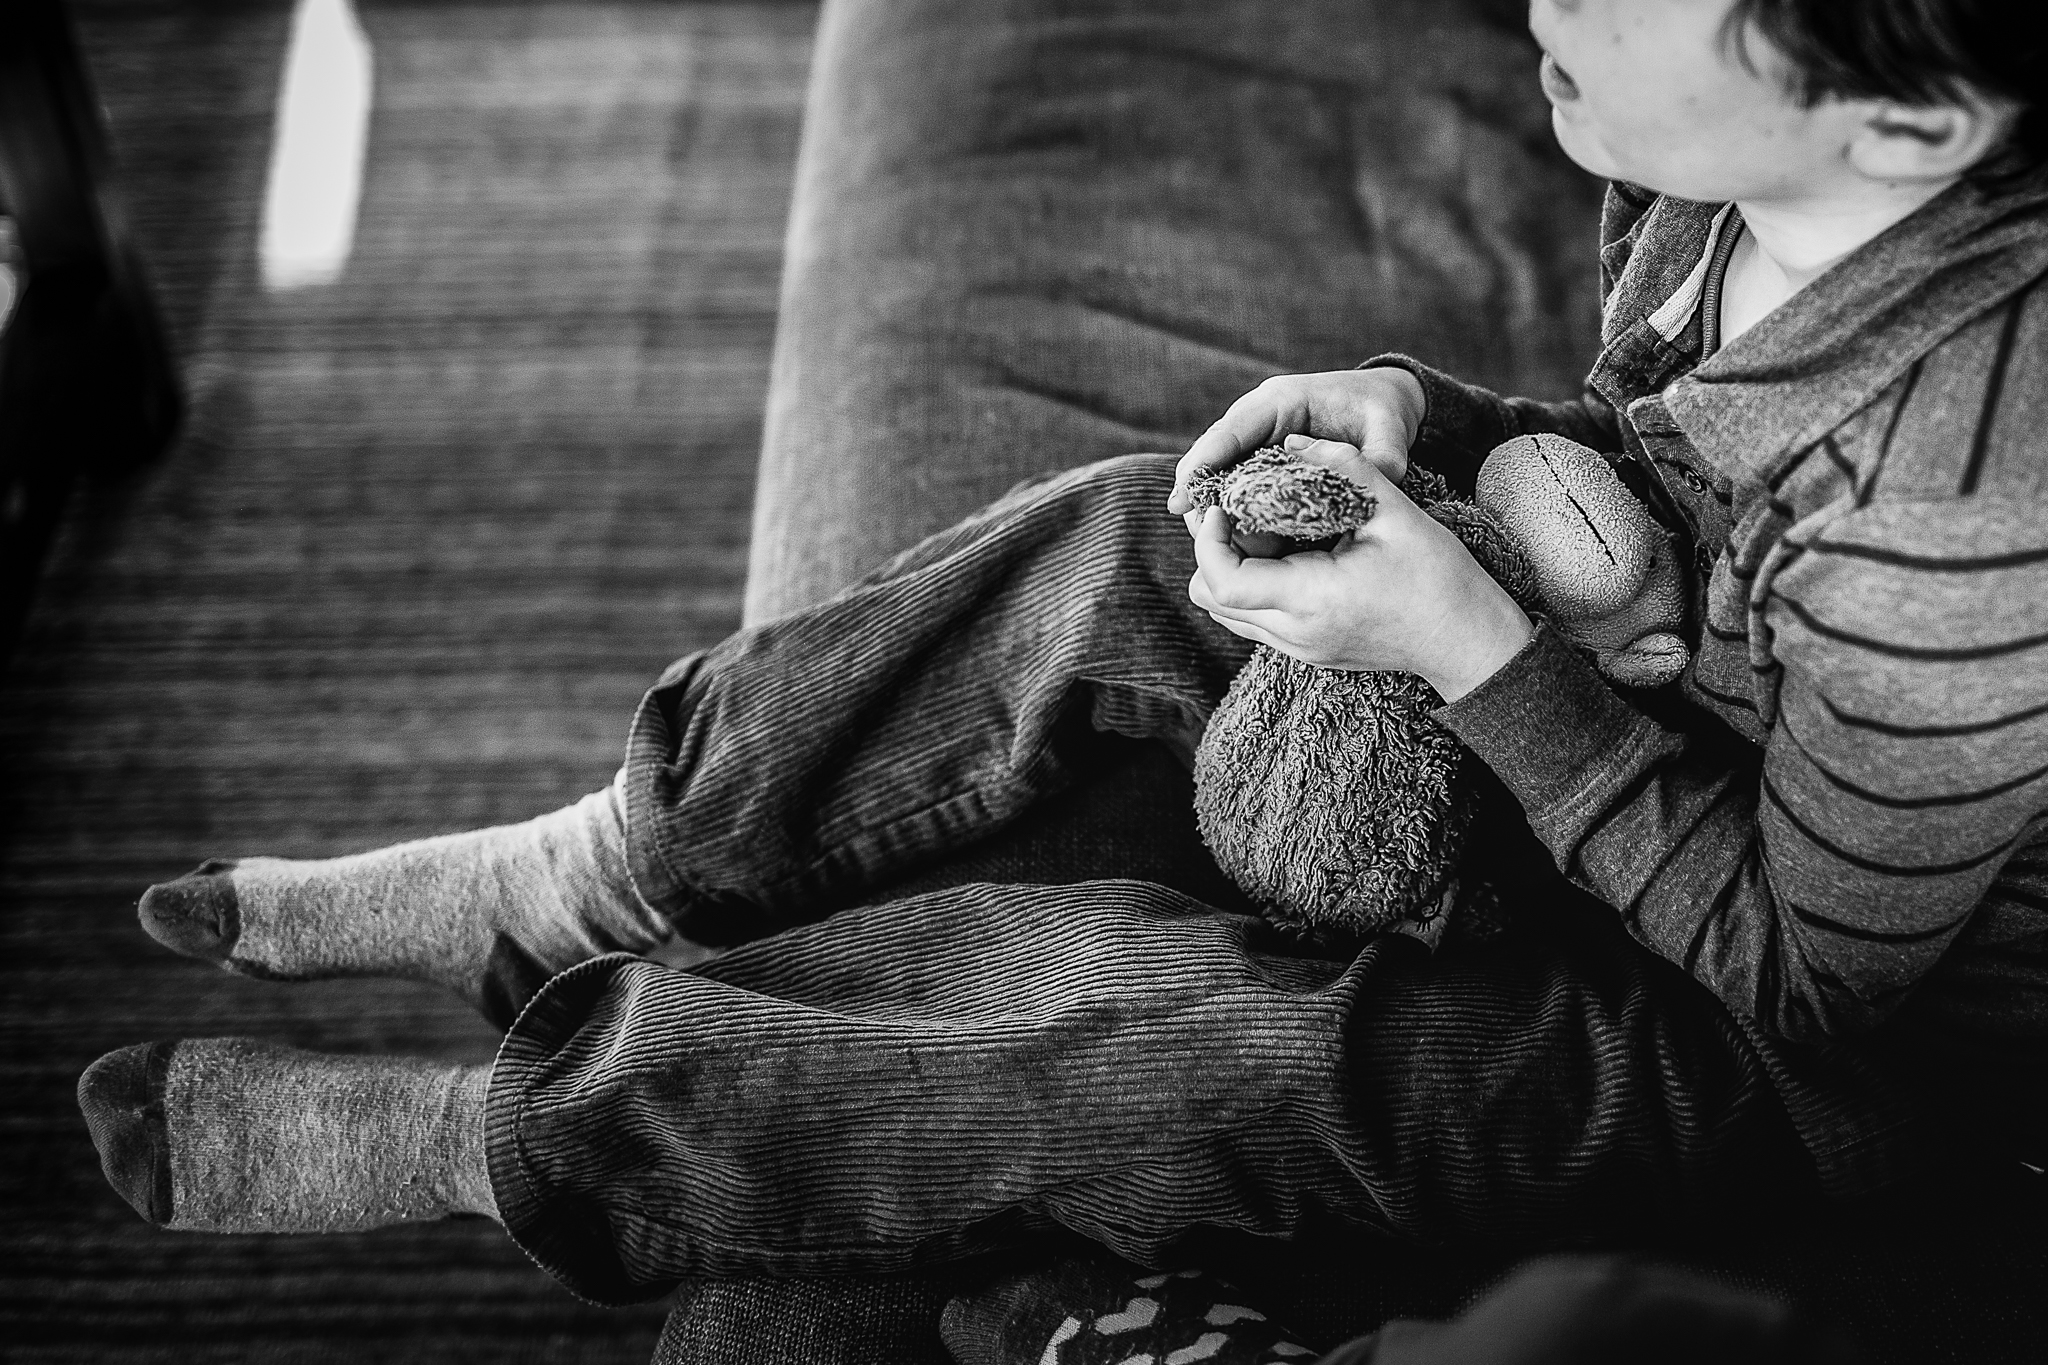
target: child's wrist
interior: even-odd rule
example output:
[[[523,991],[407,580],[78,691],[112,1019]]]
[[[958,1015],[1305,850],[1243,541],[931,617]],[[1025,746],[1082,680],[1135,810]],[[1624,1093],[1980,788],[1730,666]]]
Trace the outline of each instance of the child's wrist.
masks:
[[[1467,630],[1463,631],[1455,647],[1431,670],[1423,675],[1447,705],[1458,701],[1492,677],[1526,647],[1535,634],[1535,625],[1504,591],[1488,602],[1488,610]]]

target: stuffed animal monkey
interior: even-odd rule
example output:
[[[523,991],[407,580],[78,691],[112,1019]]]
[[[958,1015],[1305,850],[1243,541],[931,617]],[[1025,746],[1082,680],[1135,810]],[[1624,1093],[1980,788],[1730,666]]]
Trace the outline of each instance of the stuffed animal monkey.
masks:
[[[1671,538],[1633,495],[1603,456],[1563,437],[1543,434],[1515,438],[1495,448],[1479,471],[1476,504],[1494,516],[1527,562],[1543,610],[1565,638],[1591,651],[1601,672],[1617,683],[1637,687],[1659,686],[1678,678],[1690,655],[1678,634],[1684,612],[1684,583]]]
[[[1477,761],[1430,713],[1441,701],[1418,676],[1319,668],[1260,644],[1213,715],[1195,757],[1196,812],[1202,835],[1224,870],[1276,920],[1311,934],[1399,929],[1435,941],[1458,894],[1455,872],[1473,807],[1464,765]],[[1492,452],[1478,479],[1478,502],[1460,501],[1432,472],[1411,466],[1402,491],[1464,541],[1479,561],[1526,609],[1546,613],[1567,638],[1588,647],[1610,679],[1638,687],[1667,682],[1683,669],[1682,584],[1668,537],[1599,454],[1562,438],[1546,435],[1513,439]],[[1361,485],[1274,446],[1190,486],[1195,506],[1223,505],[1243,553],[1268,557],[1331,546],[1374,514],[1374,499]]]

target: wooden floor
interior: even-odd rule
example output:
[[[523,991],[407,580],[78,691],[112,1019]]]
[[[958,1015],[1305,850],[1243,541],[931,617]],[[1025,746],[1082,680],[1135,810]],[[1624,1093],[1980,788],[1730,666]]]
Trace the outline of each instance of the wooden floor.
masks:
[[[339,284],[268,296],[257,281],[254,246],[289,4],[83,0],[72,6],[108,114],[133,216],[190,383],[188,429],[161,465],[75,502],[0,699],[0,1355],[11,1361],[645,1361],[662,1311],[605,1312],[577,1304],[484,1222],[315,1239],[208,1238],[152,1232],[105,1186],[72,1096],[77,1074],[103,1050],[153,1037],[251,1034],[317,1048],[487,1059],[489,1028],[431,989],[398,984],[262,985],[171,957],[135,927],[137,893],[210,854],[324,855],[538,812],[603,783],[618,760],[629,708],[661,665],[736,625],[789,184],[815,6],[771,3],[358,3],[375,55],[376,100],[355,252]]]

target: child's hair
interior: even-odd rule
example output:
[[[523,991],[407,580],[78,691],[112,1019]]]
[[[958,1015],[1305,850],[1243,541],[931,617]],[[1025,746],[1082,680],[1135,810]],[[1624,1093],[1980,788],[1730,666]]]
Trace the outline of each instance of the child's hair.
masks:
[[[1729,35],[1740,53],[1742,35],[1752,27],[1788,58],[1796,73],[1798,95],[1809,102],[1833,96],[1892,99],[1925,105],[1953,98],[1965,88],[2018,102],[2023,111],[2012,143],[1993,158],[2008,164],[2015,153],[2029,168],[2048,160],[2048,0],[1735,0],[1728,17]]]

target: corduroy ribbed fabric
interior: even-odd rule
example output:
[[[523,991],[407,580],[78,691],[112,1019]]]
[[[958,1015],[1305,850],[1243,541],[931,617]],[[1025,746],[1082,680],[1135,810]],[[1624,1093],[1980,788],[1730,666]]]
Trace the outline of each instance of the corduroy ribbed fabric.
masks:
[[[1541,1245],[1783,1211],[1817,1197],[1818,1183],[1763,1059],[1709,996],[1616,932],[1561,945],[1526,940],[1436,960],[1407,938],[1382,937],[1346,963],[1301,956],[1262,919],[1218,913],[1149,882],[1091,882],[1070,887],[976,886],[848,912],[685,973],[621,955],[594,960],[558,977],[525,1013],[498,1056],[488,1115],[492,1178],[501,1218],[524,1247],[574,1291],[604,1303],[658,1296],[684,1275],[892,1272],[991,1251],[1058,1223],[1145,1265],[1169,1261],[1185,1233],[1211,1229],[1290,1238],[1348,1220],[1411,1237]]]
[[[1180,523],[1162,512],[1174,462],[1155,456],[1106,461],[1022,490],[816,609],[753,628],[674,667],[643,703],[630,740],[627,825],[637,884],[693,938],[747,944],[691,972],[613,955],[553,980],[519,1018],[499,1055],[488,1102],[491,1179],[505,1225],[538,1261],[579,1293],[604,1302],[651,1297],[688,1274],[888,1272],[969,1254],[1058,1223],[1144,1262],[1206,1227],[1282,1237],[1345,1220],[1413,1236],[1534,1242],[1802,1205],[1824,1185],[1792,1114],[1888,1098],[1847,1065],[1817,1064],[1738,1024],[1710,994],[1626,937],[1608,913],[1532,904],[1533,926],[1494,945],[1433,955],[1407,940],[1373,942],[1348,962],[1310,955],[1267,924],[1138,880],[1048,887],[973,885],[818,918],[894,874],[991,830],[1085,767],[1091,737],[1107,729],[1189,748],[1246,650],[1186,600],[1192,555]]]
[[[1193,553],[1180,521],[1164,512],[1174,457],[1136,454],[1027,483],[969,519],[916,545],[869,577],[817,607],[751,628],[672,666],[641,703],[629,737],[625,784],[627,836],[635,886],[689,938],[708,945],[748,941],[817,917],[856,894],[1012,820],[1034,801],[1090,771],[1101,732],[1165,741],[1190,763],[1209,715],[1251,650],[1188,600]]]

